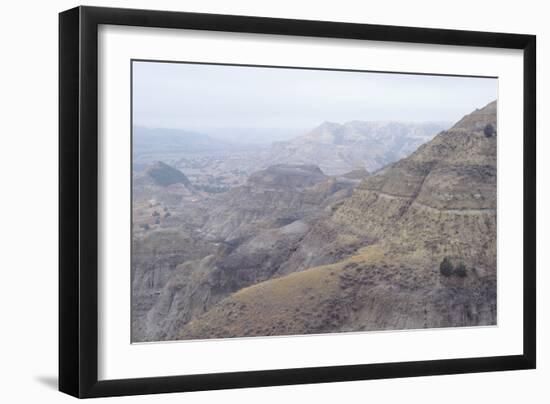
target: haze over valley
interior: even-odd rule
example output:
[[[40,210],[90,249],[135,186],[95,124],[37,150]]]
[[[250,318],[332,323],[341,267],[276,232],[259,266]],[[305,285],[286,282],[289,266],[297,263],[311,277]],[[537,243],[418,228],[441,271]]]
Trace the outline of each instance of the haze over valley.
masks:
[[[252,173],[277,164],[316,164],[326,175],[340,175],[355,170],[365,170],[373,172],[390,163],[406,156],[441,131],[451,126],[449,122],[373,122],[355,121],[343,124],[324,122],[318,126],[286,141],[264,141],[265,144],[244,144],[238,141],[240,136],[238,131],[233,137],[225,136],[223,140],[204,134],[191,131],[135,127],[133,133],[133,157],[134,171],[142,170],[152,163],[160,161],[180,170],[192,181],[195,187],[208,193],[224,192],[238,185],[243,185]]]

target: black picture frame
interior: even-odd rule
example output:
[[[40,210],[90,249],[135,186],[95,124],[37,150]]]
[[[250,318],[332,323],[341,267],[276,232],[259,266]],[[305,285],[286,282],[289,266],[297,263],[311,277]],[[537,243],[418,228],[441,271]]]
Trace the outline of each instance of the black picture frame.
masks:
[[[79,398],[176,392],[389,378],[526,369],[534,369],[536,365],[536,91],[536,36],[527,35],[404,27],[256,17],[93,7],[77,7],[59,14],[59,369],[59,390]],[[284,35],[447,45],[455,45],[523,50],[524,70],[523,109],[524,169],[523,298],[523,353],[519,355],[458,359],[271,370],[98,381],[98,137],[98,28],[100,24]]]

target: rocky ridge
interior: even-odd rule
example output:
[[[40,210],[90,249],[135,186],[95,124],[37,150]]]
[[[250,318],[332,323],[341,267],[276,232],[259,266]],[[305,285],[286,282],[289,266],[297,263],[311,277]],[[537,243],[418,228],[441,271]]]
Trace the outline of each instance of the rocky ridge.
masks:
[[[487,325],[496,324],[496,134],[487,137],[485,129],[489,125],[496,128],[496,101],[465,117],[450,129],[442,132],[408,157],[389,166],[362,181],[350,196],[329,207],[330,214],[310,224],[310,229],[299,242],[293,256],[300,263],[313,254],[320,264],[310,262],[285,276],[267,280],[240,290],[221,300],[206,312],[194,318],[180,330],[179,338],[188,339],[394,329]],[[465,276],[442,276],[438,266],[446,256],[456,264],[463,263],[466,269]],[[336,261],[329,261],[334,251],[346,251]]]
[[[308,133],[286,142],[276,142],[271,148],[269,160],[271,164],[281,163],[316,164],[328,175],[340,175],[353,170],[364,169],[373,172],[386,165],[407,156],[422,144],[430,140],[440,131],[448,128],[450,124],[442,122],[433,122],[413,123],[399,122],[354,121],[343,124],[325,122]]]

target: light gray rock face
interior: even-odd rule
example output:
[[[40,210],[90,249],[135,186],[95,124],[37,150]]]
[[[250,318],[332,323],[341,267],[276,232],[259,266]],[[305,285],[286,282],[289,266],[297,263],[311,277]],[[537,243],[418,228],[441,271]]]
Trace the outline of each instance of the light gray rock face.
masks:
[[[420,145],[430,140],[438,133],[450,127],[451,123],[438,122],[408,123],[404,122],[374,122],[354,121],[343,124],[326,122],[305,135],[286,142],[277,142],[271,147],[270,164],[281,163],[317,164],[326,175],[340,175],[356,169],[364,169],[373,172],[388,164],[407,156],[417,149]]]
[[[166,229],[160,228],[148,231],[143,237],[133,239],[132,254],[132,337],[133,341],[149,340],[148,336],[155,335],[158,326],[151,327],[151,323],[148,318],[149,313],[158,301],[158,297],[169,281],[177,272],[177,266],[183,262],[197,259],[208,254],[214,248],[182,230]]]
[[[183,234],[184,225],[176,221],[177,232],[168,225],[157,230],[146,232],[134,242],[133,337],[134,342],[177,339],[179,332],[187,322],[206,311],[222,299],[244,287],[297,270],[302,270],[311,262],[324,262],[312,256],[304,262],[301,257],[293,258],[301,241],[311,230],[314,223],[330,213],[331,207],[350,195],[353,189],[360,181],[354,178],[325,176],[316,165],[276,165],[253,174],[245,185],[215,197],[203,199],[200,203],[204,205],[204,222]],[[327,262],[338,259],[334,256],[322,258]],[[369,174],[362,172],[361,178]],[[298,266],[292,262],[302,262]]]
[[[324,205],[334,199],[341,198],[349,194],[355,183],[346,179],[331,178],[323,174],[317,166],[305,165],[276,165],[251,175],[248,181],[244,186],[238,187],[221,196],[217,201],[213,202],[203,230],[207,239],[227,242],[243,238],[248,238],[257,233],[258,229],[267,229],[281,226],[306,217],[311,216],[323,211]]]
[[[179,333],[191,319],[205,312],[216,303],[231,294],[245,287],[275,277],[280,266],[293,253],[293,248],[310,227],[304,222],[295,222],[279,229],[268,230],[234,248],[228,247],[217,254],[210,255],[200,260],[187,261],[175,268],[161,290],[158,291],[158,297],[150,307],[141,322],[146,325],[146,331],[140,335],[142,340],[168,340],[177,339]]]

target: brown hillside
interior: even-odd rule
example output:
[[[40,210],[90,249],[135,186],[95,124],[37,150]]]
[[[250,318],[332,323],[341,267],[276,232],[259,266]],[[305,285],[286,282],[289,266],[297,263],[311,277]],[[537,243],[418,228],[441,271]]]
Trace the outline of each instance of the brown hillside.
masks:
[[[348,331],[482,325],[496,324],[496,133],[488,137],[484,130],[489,123],[496,129],[496,101],[465,117],[449,130],[441,133],[410,156],[365,179],[352,195],[333,208],[331,215],[315,225],[308,235],[302,239],[296,253],[296,258],[314,255],[321,256],[365,239],[366,245],[335,264],[315,267],[277,279],[272,279],[234,293],[188,324],[181,331],[182,339],[196,338],[313,333]],[[465,263],[466,275],[444,277],[438,270],[443,257],[449,257],[454,264]],[[321,237],[324,241],[322,246],[318,241]]]

